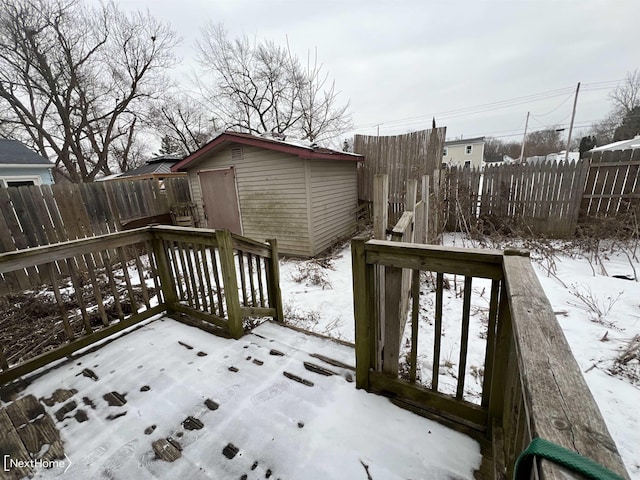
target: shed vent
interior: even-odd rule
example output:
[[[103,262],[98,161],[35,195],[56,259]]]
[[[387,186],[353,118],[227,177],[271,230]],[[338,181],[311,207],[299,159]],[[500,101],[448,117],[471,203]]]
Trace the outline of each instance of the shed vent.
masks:
[[[243,159],[243,150],[242,146],[235,146],[231,148],[231,159],[234,160],[238,160]]]

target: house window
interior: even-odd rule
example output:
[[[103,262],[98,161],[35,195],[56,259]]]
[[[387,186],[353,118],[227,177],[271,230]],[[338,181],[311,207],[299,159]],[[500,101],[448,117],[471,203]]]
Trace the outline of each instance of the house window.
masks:
[[[471,165],[471,161],[465,161],[464,164],[464,168],[469,168]]]
[[[8,181],[6,182],[8,187],[32,186],[35,185],[34,181],[30,180],[22,180],[18,181]]]
[[[466,145],[465,149],[465,153],[466,155],[470,155],[472,154],[472,150],[473,146],[471,145]]]
[[[448,154],[448,147],[444,147],[443,152],[443,156],[447,156]]]

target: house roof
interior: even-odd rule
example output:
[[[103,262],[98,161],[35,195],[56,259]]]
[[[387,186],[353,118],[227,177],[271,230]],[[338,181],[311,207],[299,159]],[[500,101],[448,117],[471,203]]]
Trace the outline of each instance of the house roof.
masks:
[[[40,155],[36,153],[18,141],[6,139],[0,139],[0,165],[44,165],[52,167],[52,163]]]
[[[148,161],[143,165],[134,169],[128,171],[121,174],[118,178],[146,175],[159,174],[170,174],[172,173],[171,169],[182,157],[171,159],[166,159],[162,158],[152,159]]]
[[[199,160],[207,153],[214,150],[220,146],[233,143],[257,147],[294,155],[300,158],[306,159],[323,160],[360,161],[364,161],[364,156],[352,153],[333,150],[316,146],[313,144],[305,144],[301,141],[288,141],[272,138],[260,137],[248,134],[228,131],[220,133],[208,143],[172,167],[170,170],[174,172],[187,170],[193,163]]]
[[[636,135],[633,139],[619,141],[591,149],[590,152],[609,151],[617,150],[638,149],[640,148],[640,135]]]
[[[474,138],[461,139],[459,140],[445,141],[444,146],[450,146],[454,145],[465,144],[484,143],[485,139],[485,137],[476,137]]]

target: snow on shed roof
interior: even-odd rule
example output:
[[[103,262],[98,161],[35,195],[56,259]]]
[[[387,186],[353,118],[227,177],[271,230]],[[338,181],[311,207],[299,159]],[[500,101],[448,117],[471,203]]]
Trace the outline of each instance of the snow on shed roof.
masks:
[[[206,153],[213,150],[218,146],[229,143],[235,143],[252,146],[294,155],[304,159],[327,160],[356,161],[363,161],[364,157],[362,155],[319,147],[314,144],[295,139],[291,140],[255,136],[250,134],[229,131],[225,131],[220,133],[208,143],[172,167],[173,172],[186,170],[193,162],[198,160]]]

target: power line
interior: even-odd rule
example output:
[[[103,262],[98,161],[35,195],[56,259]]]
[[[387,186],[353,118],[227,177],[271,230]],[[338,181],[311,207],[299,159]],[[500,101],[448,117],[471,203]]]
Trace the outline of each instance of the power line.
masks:
[[[427,114],[417,116],[358,125],[353,129],[356,131],[363,130],[383,125],[396,128],[421,123],[426,120],[435,117],[443,120],[455,118],[462,116],[484,113],[520,105],[549,99],[569,94],[565,100],[553,110],[544,114],[537,116],[539,117],[547,115],[558,109],[573,96],[573,87],[566,87],[562,88],[493,102],[467,107],[463,107],[446,111]],[[582,90],[589,91],[608,90],[625,79],[618,79],[584,84]]]

